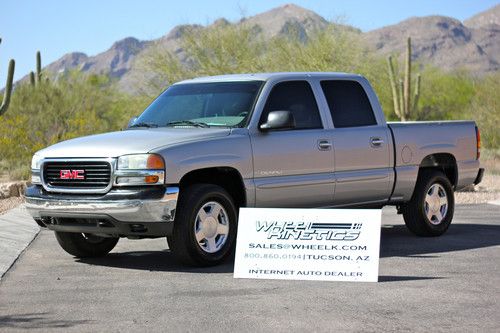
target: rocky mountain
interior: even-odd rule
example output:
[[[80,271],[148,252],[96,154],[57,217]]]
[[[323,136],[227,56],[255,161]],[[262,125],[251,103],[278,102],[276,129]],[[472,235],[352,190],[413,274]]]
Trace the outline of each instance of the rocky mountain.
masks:
[[[279,34],[285,34],[293,29],[303,38],[306,38],[307,34],[315,30],[320,30],[325,28],[330,23],[322,17],[312,11],[303,8],[293,4],[288,4],[254,16],[244,20],[250,26],[259,26],[265,37],[270,38]]]
[[[133,37],[129,37],[114,43],[110,49],[95,56],[87,56],[85,53],[75,52],[67,54],[58,60],[48,65],[46,68],[49,72],[56,73],[67,70],[74,69],[78,69],[84,72],[106,74],[113,78],[120,78],[132,68],[134,59],[139,53],[145,49],[150,42],[144,41],[140,41]]]
[[[440,68],[447,70],[462,68],[481,73],[499,70],[499,54],[493,51],[500,43],[500,33],[498,25],[495,29],[471,28],[467,27],[461,22],[455,19],[439,16],[428,16],[430,17],[411,18],[395,25],[389,26],[366,33],[365,38],[367,43],[377,52],[383,54],[403,53],[406,46],[406,38],[411,35],[412,41],[412,57],[423,63],[430,63]]]
[[[383,54],[402,53],[406,45],[406,36],[412,36],[413,58],[423,63],[430,63],[442,69],[449,70],[464,68],[480,74],[500,70],[500,27],[498,23],[500,19],[500,5],[474,16],[470,19],[463,22],[452,18],[440,16],[414,17],[393,25],[367,32],[364,37],[367,43],[377,52]]]
[[[478,14],[463,22],[452,18],[440,16],[413,17],[396,24],[364,33],[352,27],[343,26],[353,31],[362,34],[369,48],[381,55],[403,53],[407,36],[411,36],[413,43],[413,58],[423,63],[429,63],[447,70],[464,68],[480,74],[500,70],[500,4],[488,10]],[[163,37],[153,41],[140,41],[131,37],[115,42],[110,49],[92,57],[78,52],[67,54],[45,68],[54,73],[76,68],[84,72],[106,74],[119,80],[119,84],[124,90],[129,91],[132,83],[131,74],[134,70],[134,60],[153,43],[159,43],[175,53],[181,54],[180,39],[187,29],[204,29],[198,25],[182,25],[176,27]],[[330,23],[318,14],[293,4],[288,4],[245,19],[234,24],[248,24],[254,27],[267,38],[293,31],[305,39],[311,31],[324,29]],[[212,24],[232,24],[224,19],[219,19]]]
[[[500,4],[499,4],[488,10],[475,15],[468,19],[464,21],[465,25],[472,28],[480,28],[485,27],[491,25],[500,25]]]

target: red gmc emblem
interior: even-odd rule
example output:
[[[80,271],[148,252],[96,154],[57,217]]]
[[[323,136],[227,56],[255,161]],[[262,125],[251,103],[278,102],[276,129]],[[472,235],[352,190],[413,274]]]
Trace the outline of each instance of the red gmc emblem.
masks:
[[[86,172],[83,170],[60,170],[60,179],[73,179],[84,180],[85,178],[84,173]]]

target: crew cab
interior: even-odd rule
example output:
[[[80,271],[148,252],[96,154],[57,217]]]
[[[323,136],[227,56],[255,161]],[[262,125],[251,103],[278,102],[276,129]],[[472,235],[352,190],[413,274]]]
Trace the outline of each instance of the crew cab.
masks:
[[[473,121],[456,121],[387,123],[375,92],[363,76],[343,73],[265,73],[196,78],[172,84],[123,130],[68,140],[38,151],[32,159],[32,185],[26,191],[26,207],[39,226],[55,231],[56,239],[65,251],[77,257],[103,256],[113,249],[120,237],[135,238],[166,237],[172,252],[183,262],[194,265],[215,265],[225,259],[234,248],[239,207],[290,207],[297,208],[320,207],[370,207],[397,206],[409,230],[419,236],[439,236],[448,229],[454,213],[454,191],[481,181],[483,172],[479,162],[480,148],[479,130]]]

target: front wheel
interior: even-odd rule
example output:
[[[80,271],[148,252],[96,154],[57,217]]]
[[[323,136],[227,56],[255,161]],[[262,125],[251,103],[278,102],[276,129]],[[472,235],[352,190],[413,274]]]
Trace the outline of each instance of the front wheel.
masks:
[[[91,234],[81,233],[55,232],[56,239],[61,247],[68,253],[79,258],[100,257],[107,254],[115,247],[119,240],[119,238],[107,237],[102,237]]]
[[[451,223],[454,212],[454,194],[452,186],[447,177],[439,170],[422,170],[418,180],[411,200],[402,207],[402,211],[405,223],[410,231],[419,236],[439,236],[445,233]]]
[[[237,214],[236,207],[230,195],[220,186],[208,184],[196,184],[185,189],[181,194],[175,219],[173,233],[167,240],[174,255],[183,263],[196,266],[207,266],[216,265],[224,261],[234,248],[237,224]]]

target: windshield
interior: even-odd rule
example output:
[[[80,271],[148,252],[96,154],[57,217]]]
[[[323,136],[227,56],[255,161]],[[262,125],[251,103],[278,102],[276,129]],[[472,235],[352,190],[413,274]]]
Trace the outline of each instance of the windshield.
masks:
[[[244,82],[187,83],[171,86],[149,105],[146,109],[134,122],[131,127],[162,127],[166,126],[177,127],[209,127],[216,126],[231,127],[244,126],[247,118],[251,112],[263,81],[246,81]]]

